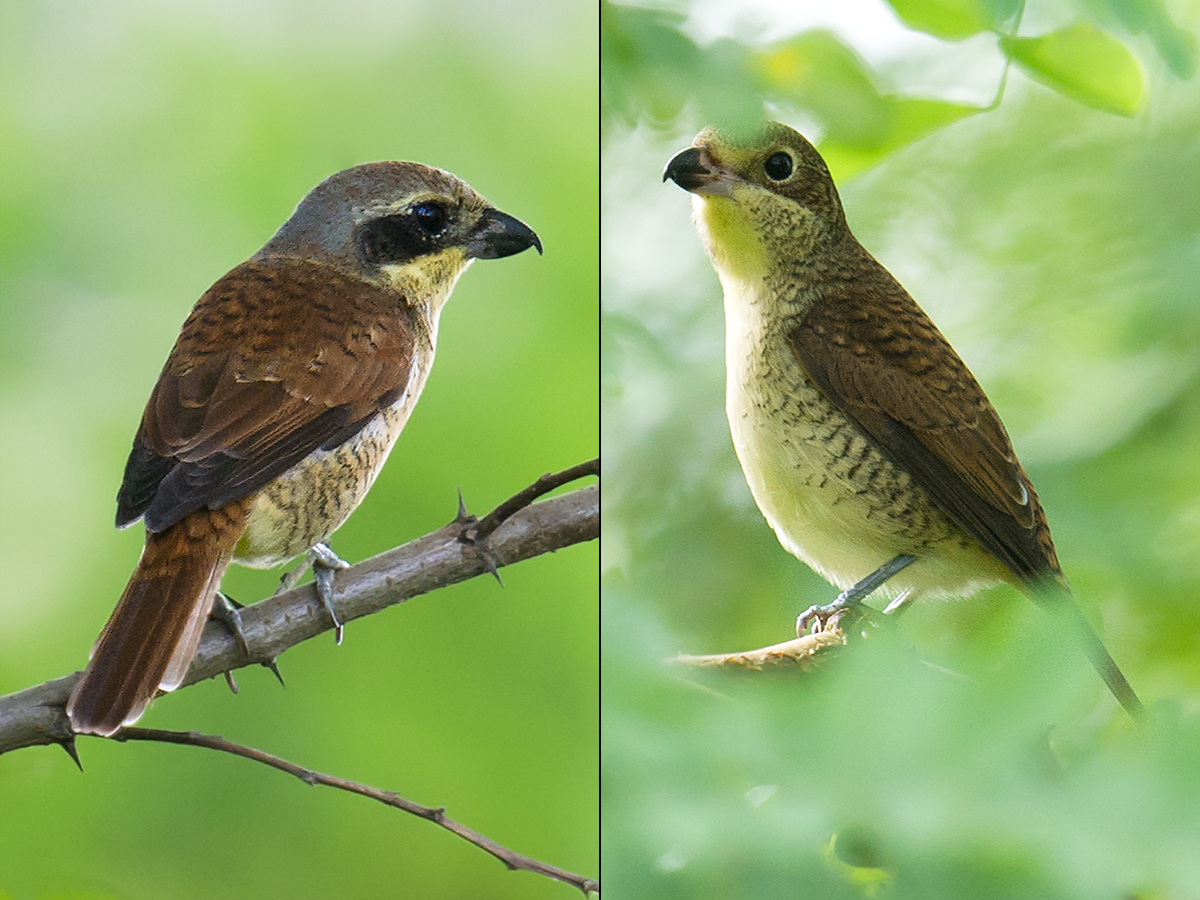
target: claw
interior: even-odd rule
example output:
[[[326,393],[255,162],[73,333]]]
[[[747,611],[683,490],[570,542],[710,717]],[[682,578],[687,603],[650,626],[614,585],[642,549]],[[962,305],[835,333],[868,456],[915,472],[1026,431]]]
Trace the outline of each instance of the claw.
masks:
[[[334,573],[338,570],[349,568],[349,564],[340,558],[325,543],[317,543],[310,551],[308,559],[313,571],[316,594],[322,605],[328,613],[334,624],[336,644],[341,645],[345,628],[337,615],[333,605],[334,587]]]
[[[861,601],[893,576],[915,561],[916,557],[902,553],[886,562],[866,577],[840,593],[833,603],[809,607],[797,620],[797,635],[802,636],[811,624],[815,625],[814,631],[827,629],[831,624],[836,625],[841,616],[852,610],[858,610],[860,615],[866,610]]]
[[[314,564],[314,586],[318,598],[333,622],[335,631],[335,640],[338,645],[342,644],[344,628],[335,611],[332,600],[333,594],[333,569]]]
[[[235,695],[239,693],[239,689],[233,674],[232,670],[226,670],[223,674],[226,681],[227,685],[231,691]]]
[[[210,617],[222,623],[235,639],[241,651],[245,656],[249,657],[250,653],[244,633],[242,620],[239,610],[244,607],[228,596],[218,591],[215,596]],[[233,692],[237,693],[236,685],[231,685]]]

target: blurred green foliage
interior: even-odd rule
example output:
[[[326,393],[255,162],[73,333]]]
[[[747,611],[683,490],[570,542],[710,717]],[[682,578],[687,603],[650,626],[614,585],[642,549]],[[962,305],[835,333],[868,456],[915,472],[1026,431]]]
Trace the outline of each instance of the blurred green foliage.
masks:
[[[539,231],[546,253],[478,264],[462,279],[442,319],[438,359],[422,400],[367,501],[332,540],[342,557],[360,560],[441,526],[453,517],[459,486],[473,512],[482,513],[537,477],[592,457],[597,451],[597,21],[592,6],[528,0],[502,9],[483,3],[277,2],[48,4],[22,1],[0,4],[0,322],[0,694],[79,669],[139,556],[142,529],[113,530],[114,496],[142,407],[188,309],[211,283],[262,245],[310,188],[336,170],[375,159],[414,159],[448,169]],[[265,670],[242,670],[238,697],[214,680],[159,700],[143,720],[146,726],[205,730],[437,806],[507,846],[575,871],[597,874],[597,546],[589,543],[505,569],[503,591],[488,577],[428,595],[348,627],[343,647],[323,637],[283,656],[284,691]],[[294,779],[234,758],[178,747],[112,744],[80,740],[84,775],[55,747],[0,756],[0,895],[7,897],[208,898],[309,897],[563,897],[570,888],[504,866],[440,828],[341,792],[308,789]],[[234,569],[224,583],[231,595],[248,603],[273,591],[279,573]]]
[[[880,161],[898,149],[962,117],[991,109],[926,97],[910,97],[879,88],[881,77],[835,34],[818,29],[760,47],[720,38],[701,48],[689,36],[681,13],[627,6],[601,0],[603,121],[631,126],[642,120],[667,126],[692,102],[703,121],[734,129],[750,128],[776,108],[799,108],[817,120],[823,132],[821,149],[835,176],[847,177]],[[888,0],[897,15],[906,25],[950,42],[994,32],[998,52],[1035,79],[1085,105],[1126,116],[1135,115],[1144,100],[1142,69],[1123,43],[1082,18],[1047,33],[1018,36],[1015,30],[1025,9],[1021,0]],[[1197,69],[1197,38],[1174,23],[1159,0],[1110,0],[1111,9],[1098,17],[1130,32],[1150,34],[1156,49],[1177,76],[1188,77]]]
[[[712,6],[676,7],[675,17],[622,8],[690,36],[697,54],[736,33],[744,72],[757,86],[744,108],[800,126],[831,159],[853,231],[930,313],[990,393],[1047,508],[1060,556],[1083,606],[1151,710],[1151,723],[1140,730],[1118,709],[1078,649],[1017,592],[998,588],[961,603],[919,604],[811,677],[741,676],[679,669],[663,662],[676,654],[742,650],[786,640],[798,612],[834,591],[781,548],[748,494],[724,421],[724,346],[720,287],[688,219],[689,197],[659,180],[665,162],[711,119],[706,84],[689,81],[670,118],[628,112],[662,85],[635,84],[631,72],[606,69],[602,205],[602,338],[604,491],[602,773],[604,870],[609,890],[630,898],[884,897],[909,898],[1190,898],[1200,891],[1200,460],[1200,85],[1192,75],[1200,4],[1080,2],[1025,8],[1020,34],[1036,41],[1086,22],[1135,58],[1143,87],[1136,115],[1113,115],[1062,91],[1031,82],[1035,69],[1013,68],[997,107],[983,103],[898,142],[884,108],[892,101],[960,96],[949,44],[909,43],[887,54],[858,52],[850,29],[783,35],[761,2],[729,20],[725,32],[705,27]],[[906,21],[934,21],[961,4],[912,3]],[[1009,26],[1018,11],[977,3],[979,21]],[[1003,47],[975,38],[1001,78]]]
[[[1096,108],[1128,116],[1135,114],[1141,104],[1143,93],[1142,75],[1136,61],[1124,46],[1088,23],[1077,22],[1056,31],[1033,38],[1001,36],[1000,48],[1040,82],[1080,102]]]

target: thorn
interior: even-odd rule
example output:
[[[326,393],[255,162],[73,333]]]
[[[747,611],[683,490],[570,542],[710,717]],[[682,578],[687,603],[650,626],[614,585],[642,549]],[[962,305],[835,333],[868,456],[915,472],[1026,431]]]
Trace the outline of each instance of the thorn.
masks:
[[[495,578],[499,585],[503,588],[504,584],[500,575],[494,557],[486,546],[480,549],[480,556],[488,572]]]
[[[227,684],[232,693],[236,695],[239,693],[239,689],[233,674],[232,670],[226,670],[223,674]]]
[[[456,517],[454,521],[460,523],[466,523],[470,517],[466,507],[461,487],[457,488],[458,505]]]
[[[261,662],[261,666],[268,668],[277,679],[282,687],[286,688],[286,684],[278,666],[276,657],[273,657],[265,661]]]
[[[75,735],[71,736],[56,743],[68,754],[81,773],[83,770],[82,764],[77,749]]]

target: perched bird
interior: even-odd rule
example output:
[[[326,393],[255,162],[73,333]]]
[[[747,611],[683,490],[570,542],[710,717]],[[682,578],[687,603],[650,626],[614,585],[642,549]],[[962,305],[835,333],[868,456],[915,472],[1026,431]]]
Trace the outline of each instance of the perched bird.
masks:
[[[262,250],[218,280],[194,305],[151,393],[126,466],[115,519],[120,528],[142,518],[146,529],[143,554],[66,707],[75,732],[107,735],[137,720],[158,690],[170,691],[183,681],[228,563],[267,568],[309,551],[322,600],[331,614],[332,569],[345,566],[323,543],[364,498],[415,405],[433,363],[439,315],[456,281],[472,260],[505,257],[541,244],[532,229],[492,207],[465,183],[447,172],[410,162],[378,162],[338,172],[314,188]]]
[[[844,591],[833,605],[812,608],[801,621],[823,617],[877,590],[892,600],[889,612],[919,597],[964,596],[1001,581],[1014,585],[1047,607],[1065,611],[1074,621],[1093,663],[1121,704],[1134,716],[1143,712],[1136,695],[1076,605],[1060,567],[1042,506],[996,412],[965,364],[909,294],[851,234],[831,174],[815,148],[793,129],[771,122],[752,137],[739,139],[708,128],[669,162],[664,175],[692,194],[695,223],[723,287],[726,321],[727,413],[735,448],[755,500],[785,548]]]

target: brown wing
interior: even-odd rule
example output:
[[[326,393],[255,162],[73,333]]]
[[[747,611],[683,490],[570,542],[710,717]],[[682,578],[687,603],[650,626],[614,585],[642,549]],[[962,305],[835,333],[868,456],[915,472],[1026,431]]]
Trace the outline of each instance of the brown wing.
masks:
[[[808,376],[832,402],[874,440],[933,498],[946,514],[1023,581],[1033,583],[1058,575],[1060,571],[1042,509],[1031,482],[1017,459],[1003,425],[978,383],[932,322],[887,271],[859,247],[862,257],[855,271],[868,273],[869,278],[837,277],[822,285],[825,300],[808,313],[789,336],[793,352]]]
[[[149,399],[127,466],[118,501],[119,526],[144,516],[148,530],[159,532],[201,506],[216,507],[254,492],[319,447],[333,448],[354,435],[381,409],[396,401],[407,385],[417,339],[415,320],[403,297],[314,262],[280,259],[246,262],[222,278],[199,300],[187,321]]]

